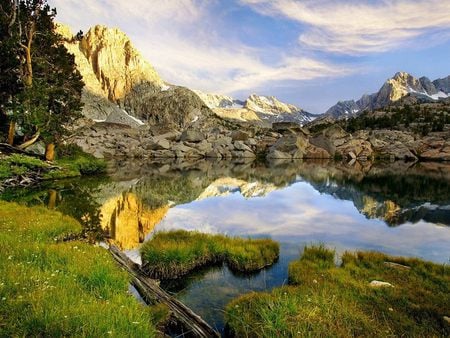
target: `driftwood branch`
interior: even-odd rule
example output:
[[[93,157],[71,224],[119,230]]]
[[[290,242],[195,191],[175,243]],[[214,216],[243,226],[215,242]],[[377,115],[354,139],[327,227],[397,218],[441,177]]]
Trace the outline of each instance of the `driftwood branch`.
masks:
[[[139,265],[133,262],[122,252],[115,245],[110,245],[109,251],[110,251],[113,257],[132,277],[132,283],[136,288],[144,300],[149,304],[155,302],[155,300],[168,306],[176,319],[196,337],[220,337],[219,333],[206,323],[200,316],[195,313],[185,305],[168,294],[162,289],[161,289],[156,281],[145,276]]]
[[[38,131],[31,139],[16,147],[22,150],[24,150],[32,145],[38,140],[40,136],[40,132]]]

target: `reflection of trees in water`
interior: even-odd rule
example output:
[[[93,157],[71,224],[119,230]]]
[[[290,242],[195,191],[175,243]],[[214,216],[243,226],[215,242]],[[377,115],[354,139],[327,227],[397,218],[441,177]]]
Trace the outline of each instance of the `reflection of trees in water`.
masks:
[[[43,204],[72,216],[82,223],[86,235],[97,238],[103,234],[101,213],[103,208],[103,227],[114,238],[118,234],[133,233],[127,238],[123,237],[122,246],[129,247],[131,242],[141,242],[150,229],[163,218],[169,206],[188,203],[208,194],[203,194],[210,186],[237,182],[257,183],[263,189],[265,185],[268,191],[284,188],[302,179],[307,182],[320,192],[330,194],[342,199],[352,201],[360,212],[371,218],[381,218],[391,225],[395,225],[422,220],[450,225],[450,208],[444,208],[450,204],[450,164],[428,163],[417,164],[398,162],[391,164],[373,164],[369,163],[350,165],[343,163],[323,162],[287,162],[279,161],[268,165],[254,162],[235,164],[223,161],[217,162],[200,161],[195,163],[177,162],[166,164],[143,164],[132,162],[128,163],[114,174],[115,179],[122,178],[124,182],[115,182],[102,178],[77,179],[65,181],[47,183],[38,188],[7,191],[1,198],[31,205]],[[123,198],[124,194],[133,194],[135,202]],[[437,205],[437,209],[430,208],[427,204]],[[103,207],[110,201],[109,209]],[[125,213],[125,201],[129,208]]]
[[[319,169],[303,171],[302,176],[314,186],[320,192],[334,195],[341,199],[351,200],[360,211],[369,218],[380,218],[384,220],[390,225],[399,225],[408,222],[416,222],[423,220],[434,223],[450,225],[450,210],[446,207],[450,206],[450,164],[433,164],[429,163],[419,164],[397,162],[392,164],[375,164],[362,175],[349,171],[347,166],[341,171],[339,165],[331,167],[328,172],[317,175]]]
[[[44,205],[51,209],[56,210],[73,217],[79,221],[83,227],[82,235],[91,240],[97,240],[103,237],[103,232],[100,227],[100,204],[94,196],[100,191],[100,186],[108,181],[106,178],[89,178],[70,180],[47,182],[38,187],[23,189],[9,190],[0,197],[5,200],[13,201],[30,206]]]

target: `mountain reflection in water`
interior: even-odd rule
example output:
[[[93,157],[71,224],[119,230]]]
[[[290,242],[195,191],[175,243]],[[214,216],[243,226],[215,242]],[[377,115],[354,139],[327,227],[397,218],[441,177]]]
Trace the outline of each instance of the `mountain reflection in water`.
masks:
[[[4,199],[24,201],[29,204],[45,203],[75,217],[88,227],[102,229],[123,249],[128,250],[138,247],[155,228],[184,228],[228,233],[235,235],[276,235],[287,237],[309,233],[308,240],[315,241],[314,234],[324,232],[317,240],[328,240],[331,233],[340,233],[343,237],[345,227],[371,223],[361,219],[358,214],[364,215],[368,220],[381,220],[390,227],[404,225],[419,224],[450,225],[450,163],[407,163],[403,162],[352,164],[329,162],[280,162],[267,165],[253,162],[241,163],[198,161],[194,162],[145,163],[131,162],[117,163],[110,168],[112,180],[96,179],[54,182],[34,190],[10,191],[3,195]],[[289,223],[294,227],[288,230]]]
[[[110,168],[111,179],[95,178],[53,182],[34,189],[7,191],[1,198],[28,204],[43,204],[75,217],[84,225],[87,235],[95,237],[104,233],[121,248],[136,258],[140,244],[151,236],[152,232],[166,229],[184,229],[249,237],[269,236],[281,243],[280,260],[273,266],[251,275],[235,275],[225,265],[199,271],[175,283],[162,282],[162,285],[218,329],[224,330],[223,309],[232,298],[251,291],[267,290],[286,283],[289,262],[296,258],[306,244],[320,242],[341,252],[356,249],[375,250],[396,255],[415,256],[438,262],[448,262],[450,257],[450,163],[409,163],[397,162],[390,164],[315,162],[281,162],[268,164],[199,161],[195,163],[175,162],[165,164],[130,162],[118,163]]]

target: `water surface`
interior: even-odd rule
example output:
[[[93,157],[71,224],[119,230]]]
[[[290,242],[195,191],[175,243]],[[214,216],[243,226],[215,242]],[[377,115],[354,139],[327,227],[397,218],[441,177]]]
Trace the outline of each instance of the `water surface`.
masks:
[[[124,162],[115,164],[111,169],[112,179],[71,180],[51,183],[33,190],[9,191],[2,198],[30,204],[45,204],[77,218],[92,232],[99,231],[106,234],[134,259],[139,259],[138,250],[142,242],[151,238],[153,231],[183,229],[248,237],[271,237],[281,243],[280,260],[273,266],[251,275],[233,274],[225,265],[202,270],[178,282],[162,282],[163,286],[220,330],[224,329],[223,311],[226,304],[235,297],[248,292],[267,290],[287,283],[287,269],[289,262],[297,257],[305,245],[312,243],[323,243],[341,253],[346,250],[375,250],[395,255],[411,256],[442,263],[450,263],[450,164],[438,163],[349,164],[328,162],[282,162],[269,164],[217,162],[200,161],[196,163],[172,162],[161,164]]]

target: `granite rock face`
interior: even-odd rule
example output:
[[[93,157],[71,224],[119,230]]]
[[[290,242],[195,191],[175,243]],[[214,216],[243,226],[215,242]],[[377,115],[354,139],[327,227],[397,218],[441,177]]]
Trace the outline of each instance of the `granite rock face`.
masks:
[[[135,86],[145,84],[155,91],[159,91],[164,83],[151,65],[147,62],[143,58],[133,46],[130,40],[124,33],[117,29],[111,29],[104,26],[96,26],[90,29],[86,35],[80,39],[76,39],[70,29],[66,26],[58,24],[57,31],[65,40],[65,46],[71,54],[75,55],[75,61],[85,83],[82,99],[84,104],[83,115],[88,118],[95,120],[105,120],[111,113],[120,114],[117,108],[122,103],[124,98]]]
[[[79,48],[91,66],[94,73],[108,99],[113,102],[120,102],[134,87],[143,83],[150,84],[157,88],[161,88],[163,82],[155,70],[141,55],[133,46],[129,38],[120,30],[98,25],[89,30],[79,43]]]

